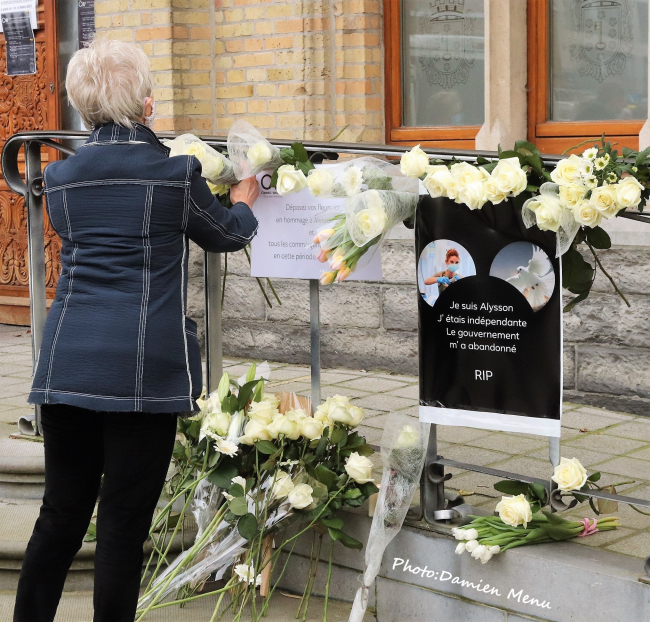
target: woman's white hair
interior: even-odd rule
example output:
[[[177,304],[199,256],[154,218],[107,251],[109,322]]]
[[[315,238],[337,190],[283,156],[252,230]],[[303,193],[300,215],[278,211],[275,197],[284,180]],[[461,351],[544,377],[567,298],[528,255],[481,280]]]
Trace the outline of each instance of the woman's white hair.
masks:
[[[139,122],[144,114],[144,99],[152,95],[153,85],[149,61],[143,50],[134,44],[103,38],[96,39],[86,48],[81,49],[73,55],[68,65],[66,80],[66,89],[70,102],[79,113],[86,127],[91,129],[111,121],[131,129],[133,122]]]

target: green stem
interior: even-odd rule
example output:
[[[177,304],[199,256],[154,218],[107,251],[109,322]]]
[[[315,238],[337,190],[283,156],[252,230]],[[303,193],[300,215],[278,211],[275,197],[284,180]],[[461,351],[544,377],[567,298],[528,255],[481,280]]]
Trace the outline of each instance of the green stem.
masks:
[[[220,593],[225,593],[233,587],[230,581],[227,585],[220,589],[215,591],[202,593],[194,596],[155,605],[144,610],[139,610],[135,613],[141,613],[140,617],[136,620],[142,620],[146,614],[150,611],[174,605],[180,605],[203,598],[205,598]]]
[[[327,622],[327,614],[329,594],[332,570],[333,550],[335,541],[331,540],[330,545],[330,549],[328,563],[328,571],[326,584],[325,589],[324,607],[323,622]]]
[[[616,284],[614,280],[610,275],[605,269],[602,264],[592,245],[585,238],[585,242],[589,248],[598,266],[603,273],[608,279],[614,288],[616,292],[623,300],[630,309],[631,306],[628,300]]]

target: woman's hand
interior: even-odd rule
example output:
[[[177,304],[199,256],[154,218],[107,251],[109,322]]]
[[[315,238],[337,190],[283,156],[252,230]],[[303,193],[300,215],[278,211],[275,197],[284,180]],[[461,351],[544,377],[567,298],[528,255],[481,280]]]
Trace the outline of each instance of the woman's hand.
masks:
[[[250,207],[252,207],[259,195],[259,186],[256,177],[250,177],[231,187],[230,194],[231,202],[234,204],[241,201]]]

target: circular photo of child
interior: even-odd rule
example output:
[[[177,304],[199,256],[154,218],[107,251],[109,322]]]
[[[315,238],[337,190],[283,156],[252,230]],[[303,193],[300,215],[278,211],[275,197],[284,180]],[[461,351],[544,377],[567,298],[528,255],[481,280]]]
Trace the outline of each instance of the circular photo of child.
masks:
[[[421,253],[418,264],[418,283],[419,291],[428,305],[433,306],[440,294],[453,284],[466,277],[476,275],[475,263],[468,251],[461,245],[451,240],[441,239],[428,244]]]
[[[547,254],[539,247],[529,242],[521,241],[510,244],[499,251],[492,264],[489,275],[503,279],[517,289],[527,300],[534,311],[538,311],[546,305],[553,293],[555,286],[555,273],[551,262]]]

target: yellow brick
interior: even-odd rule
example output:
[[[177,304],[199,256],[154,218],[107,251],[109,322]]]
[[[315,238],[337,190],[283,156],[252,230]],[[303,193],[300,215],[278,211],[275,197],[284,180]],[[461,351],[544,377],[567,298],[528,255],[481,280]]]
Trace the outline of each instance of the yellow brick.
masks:
[[[274,18],[291,16],[293,13],[293,8],[290,3],[283,5],[279,5],[271,6],[266,9],[266,18]]]
[[[150,59],[150,67],[153,72],[160,71],[167,71],[171,70],[173,65],[171,57],[164,57],[160,58],[154,57]]]
[[[95,18],[95,26],[97,30],[105,29],[110,28],[111,24],[111,16],[101,16],[97,15]]]
[[[222,54],[224,51],[224,46],[223,42],[219,41],[216,41],[215,44],[215,53],[218,54]]]
[[[217,125],[218,129],[227,130],[229,130],[233,123],[234,123],[234,119],[232,118],[221,118],[217,119]]]
[[[282,69],[270,69],[267,71],[268,79],[273,82],[277,81],[294,80],[294,72],[293,68],[284,68]]]
[[[274,31],[274,24],[271,22],[259,22],[255,24],[255,30],[256,34],[262,34],[260,35],[268,34],[272,34]]]
[[[212,106],[211,102],[189,102],[184,104],[183,105],[183,112],[186,114],[212,114]]]
[[[159,73],[154,76],[154,82],[156,86],[172,86],[174,78],[174,74],[170,72],[166,72],[164,73]]]
[[[218,56],[215,60],[215,67],[219,69],[227,69],[232,67],[232,58],[225,56]]]
[[[253,34],[254,28],[253,23],[242,23],[240,24],[229,24],[218,27],[215,28],[215,35],[219,38],[223,37],[226,38],[244,36],[249,36]]]
[[[304,24],[306,20],[298,19],[294,19],[292,20],[287,20],[277,21],[275,24],[277,33],[304,32]]]
[[[266,80],[266,70],[261,68],[251,69],[247,70],[246,74],[246,78],[248,81],[259,82]]]
[[[203,85],[210,84],[210,73],[204,72],[195,72],[191,73],[185,73],[181,75],[183,85]]]
[[[293,36],[287,36],[283,37],[279,37],[269,38],[265,40],[265,45],[266,49],[274,49],[291,48],[293,45]]]
[[[110,39],[114,39],[127,42],[131,42],[133,38],[133,32],[129,29],[112,29],[106,34]]]
[[[246,103],[243,101],[238,101],[236,102],[228,102],[227,106],[227,110],[229,114],[241,114],[246,112]]]
[[[143,43],[145,44],[140,43],[140,46],[148,57],[151,57],[153,53],[153,44],[151,43]]]
[[[192,99],[197,100],[201,100],[210,101],[212,91],[211,87],[207,87],[203,88],[191,88],[191,95]]]
[[[215,110],[217,114],[218,115],[224,115],[225,113],[225,105],[222,103],[217,102],[215,106]]]
[[[242,40],[237,39],[235,40],[225,42],[225,50],[230,53],[239,52],[243,51],[243,44]]]
[[[209,12],[203,12],[189,11],[179,12],[175,11],[173,14],[173,19],[174,23],[191,24],[209,24]]]
[[[199,9],[208,9],[211,0],[171,0],[171,5],[173,8],[188,9],[198,10]]]
[[[130,0],[130,10],[134,11],[152,9],[165,8],[169,8],[169,0]]]
[[[129,8],[129,4],[128,0],[108,0],[110,1],[102,2],[98,3],[95,7],[95,14],[105,14],[123,12]]]
[[[212,57],[207,57],[205,58],[191,58],[191,64],[192,70],[197,71],[208,71],[211,69]]]
[[[178,132],[186,131],[191,129],[193,125],[193,120],[189,117],[181,117],[177,116],[174,120],[174,130]]]
[[[235,70],[231,71],[227,71],[226,78],[229,83],[237,83],[244,82],[245,78],[244,71],[240,70]]]
[[[276,123],[276,116],[253,116],[251,119],[251,123],[258,128],[271,128],[275,127]]]
[[[266,112],[266,102],[263,100],[256,101],[248,101],[248,112],[253,113],[261,113]]]
[[[169,12],[163,11],[157,11],[152,14],[152,23],[157,25],[164,24],[171,24],[171,16]]]
[[[173,42],[172,47],[174,54],[185,55],[198,55],[205,56],[210,55],[211,51],[209,42],[195,41],[189,41],[187,42]]]
[[[164,119],[157,116],[154,126],[154,130],[158,132],[163,131],[174,131],[174,118],[166,118]]]
[[[267,52],[266,53],[242,55],[234,57],[234,67],[242,67],[263,66],[273,64],[273,53]]]
[[[186,57],[180,57],[176,56],[172,58],[172,65],[174,70],[181,71],[189,71],[190,67],[190,59]]]
[[[139,13],[133,13],[127,12],[123,17],[123,21],[125,26],[139,26],[141,22],[140,15]],[[97,19],[96,24],[97,26]]]
[[[121,27],[123,24],[123,20],[121,15],[117,15],[119,16],[113,16],[112,19],[112,26],[115,27]]]
[[[152,17],[150,13],[141,13],[141,24],[144,25],[150,25],[152,22]]]
[[[193,128],[202,132],[212,133],[212,118],[193,118]]]
[[[268,102],[268,111],[277,113],[286,112],[293,112],[295,109],[295,101],[292,99],[282,99],[278,100],[273,100]]]
[[[269,130],[269,138],[273,139],[277,139],[302,140],[302,136],[298,135],[292,130]]]
[[[212,33],[211,28],[207,27],[191,27],[190,30],[190,36],[193,40],[204,39],[208,40],[212,38]]]
[[[189,29],[184,26],[172,26],[172,39],[176,40],[183,39],[189,39]]]
[[[244,13],[242,9],[236,9],[234,10],[227,10],[224,12],[226,21],[229,22],[241,22],[244,18]]]
[[[262,18],[264,14],[264,9],[261,7],[254,8],[245,8],[245,20],[256,20]]]
[[[262,97],[275,96],[276,92],[276,86],[271,84],[259,84],[257,87],[257,95]]]
[[[264,43],[261,38],[252,38],[250,39],[246,39],[244,45],[244,49],[247,51],[258,51],[262,49]]]
[[[238,86],[232,86],[216,87],[216,94],[217,98],[221,98],[225,99],[249,97],[253,95],[253,85],[242,85]]]
[[[225,73],[223,72],[215,72],[215,83],[218,84],[225,84]]]
[[[153,47],[153,51],[156,56],[169,55],[172,53],[172,41],[165,41],[163,42],[155,43]]]

